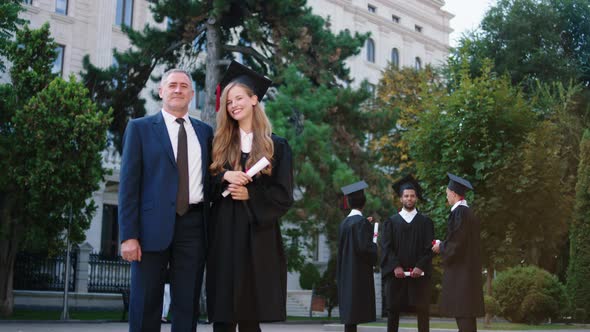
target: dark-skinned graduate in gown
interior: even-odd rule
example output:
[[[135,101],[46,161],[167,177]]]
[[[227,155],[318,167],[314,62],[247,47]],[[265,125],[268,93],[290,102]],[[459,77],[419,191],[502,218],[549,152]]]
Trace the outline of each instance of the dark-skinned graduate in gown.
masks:
[[[477,330],[476,317],[483,317],[484,311],[482,276],[482,267],[480,253],[480,221],[468,205],[464,194],[473,187],[469,181],[455,175],[447,173],[450,180],[446,190],[447,200],[451,208],[447,224],[447,233],[444,241],[434,244],[432,251],[440,254],[444,271],[442,283],[442,292],[439,307],[440,316],[455,317],[460,332],[473,332]]]
[[[416,205],[418,198],[422,199],[422,190],[419,184],[411,175],[407,175],[392,186],[399,196],[402,204],[402,209],[383,223],[380,239],[381,249],[381,264],[383,280],[385,285],[386,303],[388,314],[388,332],[397,332],[399,327],[399,320],[400,312],[413,312],[417,314],[418,332],[427,332],[429,328],[429,311],[431,292],[432,258],[432,242],[434,238],[434,225],[431,219],[417,210]]]
[[[214,325],[214,331],[235,331],[237,326],[240,331],[260,331],[259,322],[285,321],[286,315],[287,268],[280,229],[279,218],[285,214],[293,203],[293,179],[291,149],[285,139],[272,134],[270,122],[266,116],[260,102],[271,83],[269,79],[234,61],[229,66],[220,84],[222,92],[220,99],[220,109],[217,115],[217,127],[212,146],[212,211],[209,238],[210,247],[206,272],[208,318]],[[254,176],[248,176],[246,171],[263,157],[270,161],[270,165]],[[225,197],[221,194],[227,189],[230,194]]]
[[[341,188],[351,209],[350,213],[341,223],[339,227],[339,244],[337,262],[337,279],[340,319],[345,326],[345,332],[357,332],[357,324],[371,322],[376,320],[376,311],[373,268],[377,260],[377,245],[373,241],[373,233],[372,217],[367,218],[363,217],[362,212],[366,202],[364,190],[368,185],[363,181],[355,183]]]

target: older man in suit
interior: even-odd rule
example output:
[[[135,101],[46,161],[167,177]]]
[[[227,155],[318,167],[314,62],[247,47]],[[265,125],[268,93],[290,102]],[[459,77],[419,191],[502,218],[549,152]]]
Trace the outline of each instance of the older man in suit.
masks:
[[[174,315],[172,322],[172,331],[196,331],[198,315],[198,305],[206,254],[206,217],[208,213],[208,167],[210,163],[210,148],[213,132],[210,126],[188,116],[188,106],[194,95],[190,74],[182,70],[172,69],[163,75],[159,88],[159,94],[162,99],[162,109],[157,114],[132,120],[128,123],[123,140],[123,156],[120,175],[119,198],[119,220],[122,258],[131,262],[131,288],[129,316],[129,331],[159,331],[166,270],[169,265],[170,277],[171,299]]]

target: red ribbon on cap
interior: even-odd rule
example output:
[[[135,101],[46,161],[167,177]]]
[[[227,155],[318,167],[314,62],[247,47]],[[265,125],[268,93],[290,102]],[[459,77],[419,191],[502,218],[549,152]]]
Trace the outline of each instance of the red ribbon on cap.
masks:
[[[222,87],[218,84],[216,88],[216,112],[218,112],[220,107],[221,88]]]

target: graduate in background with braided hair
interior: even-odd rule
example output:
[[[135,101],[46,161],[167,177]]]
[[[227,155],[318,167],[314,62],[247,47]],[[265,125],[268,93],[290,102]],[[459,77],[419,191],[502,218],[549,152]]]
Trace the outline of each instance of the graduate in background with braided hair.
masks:
[[[355,183],[341,188],[347,202],[351,210],[347,217],[342,221],[339,227],[339,242],[337,262],[337,281],[340,316],[340,320],[345,326],[345,332],[357,332],[357,324],[371,322],[376,320],[376,310],[373,268],[377,260],[377,245],[373,242],[374,228],[372,224],[372,217],[365,218],[362,213],[366,200],[364,189],[369,186],[363,181]]]

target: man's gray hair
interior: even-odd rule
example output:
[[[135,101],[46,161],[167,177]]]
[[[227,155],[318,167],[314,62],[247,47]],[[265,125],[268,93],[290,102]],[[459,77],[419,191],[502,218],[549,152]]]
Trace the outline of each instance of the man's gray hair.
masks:
[[[171,74],[176,73],[181,73],[187,76],[190,82],[191,81],[192,83],[192,78],[190,74],[185,70],[176,68],[174,68],[165,72],[162,77],[160,82],[160,86],[164,86],[163,85]]]

